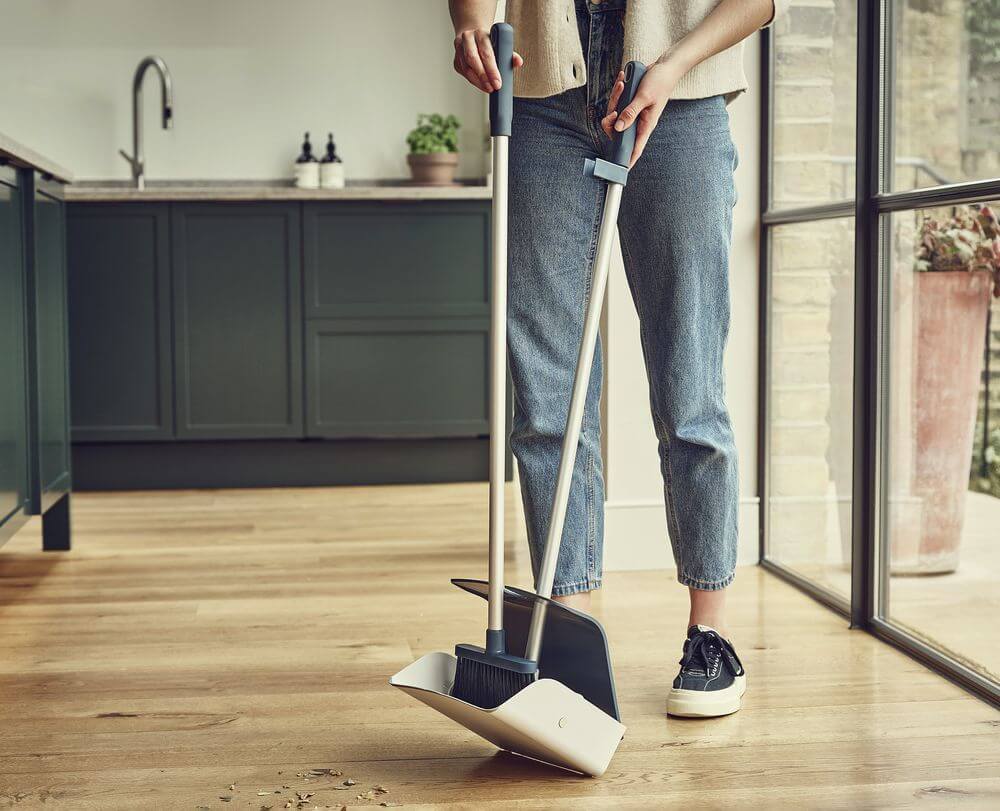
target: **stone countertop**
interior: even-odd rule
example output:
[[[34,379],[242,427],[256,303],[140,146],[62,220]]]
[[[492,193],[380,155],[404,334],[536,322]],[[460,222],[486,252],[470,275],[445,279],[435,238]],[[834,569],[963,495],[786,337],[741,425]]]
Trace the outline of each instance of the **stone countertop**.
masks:
[[[0,132],[0,159],[5,159],[11,163],[18,166],[33,168],[60,181],[68,183],[73,183],[73,176],[70,171]]]
[[[202,180],[180,181],[148,181],[144,190],[137,190],[127,181],[81,181],[67,188],[65,196],[66,201],[105,202],[178,201],[287,201],[302,200],[323,201],[356,200],[416,201],[423,200],[488,200],[491,196],[491,189],[481,183],[460,183],[453,186],[419,186],[402,179],[396,180],[350,181],[344,189],[302,189],[294,187],[289,181],[218,181]]]

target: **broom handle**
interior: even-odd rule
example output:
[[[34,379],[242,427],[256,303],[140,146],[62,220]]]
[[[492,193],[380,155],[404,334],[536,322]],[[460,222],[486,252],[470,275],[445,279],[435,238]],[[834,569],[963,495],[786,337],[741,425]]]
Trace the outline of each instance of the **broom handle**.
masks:
[[[513,29],[508,24],[498,23],[491,29],[491,40],[502,81],[501,89],[491,92],[489,101],[492,144],[493,191],[492,208],[490,363],[489,530],[488,647],[503,650],[504,538],[504,491],[506,446],[507,296],[508,146],[511,129],[513,90]]]

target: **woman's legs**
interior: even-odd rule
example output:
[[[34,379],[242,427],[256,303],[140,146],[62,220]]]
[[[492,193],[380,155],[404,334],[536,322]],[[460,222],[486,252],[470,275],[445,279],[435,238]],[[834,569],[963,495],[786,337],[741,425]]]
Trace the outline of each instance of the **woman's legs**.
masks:
[[[606,140],[599,122],[622,57],[624,0],[609,0],[598,7],[576,0],[576,11],[579,35],[587,62],[588,85],[547,99],[516,99],[511,144],[511,209],[509,346],[515,399],[512,448],[518,459],[533,568],[537,575],[548,528],[564,430],[590,284],[606,184],[583,174],[584,160],[603,153]],[[590,610],[589,591],[600,587],[603,550],[604,486],[600,446],[601,349],[598,345],[591,374],[573,482],[553,588],[554,598],[582,611]]]
[[[733,577],[737,550],[738,479],[734,438],[724,396],[723,356],[729,327],[729,256],[732,208],[735,202],[733,175],[736,161],[724,99],[714,98],[670,102],[640,161],[630,173],[619,221],[626,271],[639,317],[641,341],[649,379],[651,411],[658,440],[669,533],[680,582],[691,589],[691,625],[725,626],[723,594]]]

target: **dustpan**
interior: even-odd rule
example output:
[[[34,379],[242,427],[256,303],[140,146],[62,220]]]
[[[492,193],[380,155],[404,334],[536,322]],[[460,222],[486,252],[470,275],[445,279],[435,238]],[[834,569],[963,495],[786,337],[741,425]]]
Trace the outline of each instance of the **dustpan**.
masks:
[[[543,641],[538,661],[539,679],[496,708],[486,710],[450,696],[457,659],[449,653],[435,652],[423,656],[390,678],[390,683],[504,750],[588,775],[599,776],[605,772],[627,728],[620,721],[606,637],[600,623],[590,616],[522,590],[507,586],[504,590],[504,620],[510,652],[520,655],[525,649],[533,609],[538,601],[546,602]],[[460,588],[486,598],[489,584],[480,580],[452,580]]]

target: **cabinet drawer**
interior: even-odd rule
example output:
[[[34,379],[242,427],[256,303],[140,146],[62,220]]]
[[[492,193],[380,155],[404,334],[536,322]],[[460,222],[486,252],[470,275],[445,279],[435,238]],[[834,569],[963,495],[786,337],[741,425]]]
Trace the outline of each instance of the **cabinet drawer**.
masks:
[[[315,320],[307,323],[307,432],[314,437],[478,436],[488,433],[488,319],[481,318],[432,320]]]
[[[485,315],[488,311],[489,204],[465,201],[415,204],[307,203],[304,207],[304,240],[306,317],[420,316],[437,315]]]

